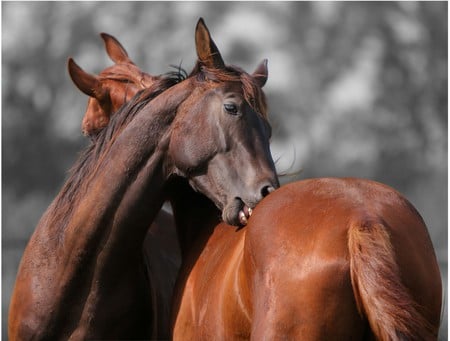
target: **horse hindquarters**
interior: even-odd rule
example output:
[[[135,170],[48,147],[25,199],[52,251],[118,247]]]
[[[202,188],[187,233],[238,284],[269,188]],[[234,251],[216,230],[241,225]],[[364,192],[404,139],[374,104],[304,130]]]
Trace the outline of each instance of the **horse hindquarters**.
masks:
[[[363,340],[368,326],[358,315],[350,284],[348,268],[338,262],[329,264],[323,269],[313,269],[302,279],[289,278],[283,274],[271,270],[271,275],[267,274],[264,279],[258,279],[258,282],[266,284],[254,291],[254,312],[252,322],[251,340],[301,340],[305,341],[334,340]],[[302,263],[301,268],[308,267],[308,263]],[[298,273],[300,269],[291,269]]]
[[[408,265],[399,259],[399,255],[405,250],[398,246],[394,247],[391,242],[390,234],[396,232],[380,222],[364,222],[358,224],[354,224],[349,228],[348,239],[348,244],[350,256],[351,278],[358,309],[368,320],[372,331],[378,340],[395,340],[399,339],[416,340],[436,340],[439,326],[439,318],[436,314],[440,309],[432,306],[439,305],[436,293],[440,293],[440,281],[435,281],[439,274],[434,271],[435,257],[420,249],[421,245],[416,245],[415,249],[407,250],[411,255],[416,252],[422,256],[422,264],[412,261],[413,270],[409,271]],[[404,283],[405,280],[412,282],[424,282],[423,289],[415,289],[407,288]],[[429,267],[425,273],[420,270],[424,265]],[[413,235],[416,231],[412,230],[407,232]],[[427,292],[428,298],[423,297]],[[420,298],[424,302],[417,302]],[[422,244],[428,244],[424,240]],[[429,255],[428,259],[423,255]]]
[[[351,339],[360,340],[375,336],[381,340],[396,340],[400,338],[429,340],[436,339],[440,316],[441,296],[441,284],[439,270],[433,248],[425,225],[417,211],[399,194],[387,186],[363,179],[341,179],[326,178],[305,180],[285,185],[267,197],[256,207],[247,227],[245,254],[248,272],[253,279],[251,288],[253,301],[252,328],[252,340],[296,339],[309,340]],[[433,327],[428,329],[425,320]]]
[[[322,213],[323,201],[319,201],[308,195],[303,182],[283,186],[270,195],[257,206],[247,227],[247,235],[244,252],[245,262],[251,280],[252,314],[251,340],[363,340],[368,325],[358,313],[350,279],[350,268],[348,260],[347,233],[344,220],[340,221],[333,214],[327,215]]]

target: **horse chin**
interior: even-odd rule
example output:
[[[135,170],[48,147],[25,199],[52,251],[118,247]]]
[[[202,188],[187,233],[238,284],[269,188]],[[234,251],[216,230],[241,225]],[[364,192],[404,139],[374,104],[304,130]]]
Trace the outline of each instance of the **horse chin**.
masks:
[[[222,212],[222,218],[227,224],[240,227],[247,225],[248,220],[252,213],[252,209],[248,206],[239,198],[235,198],[225,206]]]

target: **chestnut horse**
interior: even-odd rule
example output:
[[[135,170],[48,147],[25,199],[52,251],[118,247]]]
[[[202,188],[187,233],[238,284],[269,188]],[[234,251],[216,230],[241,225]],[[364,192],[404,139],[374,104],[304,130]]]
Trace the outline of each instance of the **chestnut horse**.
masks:
[[[155,92],[144,91],[136,96],[112,118],[112,122],[99,134],[96,142],[80,158],[63,188],[41,219],[25,250],[19,269],[11,302],[9,318],[9,336],[11,340],[34,339],[80,339],[110,338],[144,339],[151,337],[147,317],[149,310],[148,297],[149,289],[142,266],[142,244],[147,230],[163,203],[168,182],[174,176],[187,178],[191,187],[207,196],[221,210],[223,219],[231,224],[239,224],[241,213],[253,207],[278,184],[274,166],[269,150],[269,126],[262,112],[264,99],[259,84],[259,75],[253,77],[237,68],[225,67],[221,59],[211,53],[214,46],[200,21],[196,33],[197,54],[202,64],[194,75],[166,89]]]
[[[442,297],[442,286],[438,264],[425,223],[413,205],[397,191],[385,185],[365,179],[352,179],[323,178],[305,180],[285,185],[262,200],[256,208],[240,215],[247,227],[237,230],[223,222],[219,222],[217,209],[202,195],[195,193],[187,186],[170,195],[183,255],[183,263],[174,298],[172,335],[174,340],[233,340],[240,339],[263,340],[399,340],[436,340],[439,331]]]
[[[174,301],[173,340],[233,340],[240,339],[263,340],[399,340],[436,340],[440,322],[442,288],[437,260],[424,222],[413,206],[400,194],[391,188],[369,180],[324,178],[304,180],[284,185],[263,200],[255,209],[245,228],[237,230],[224,223],[214,225],[215,208],[205,199],[187,189],[182,201],[173,204],[178,230],[191,229],[201,231],[181,249],[189,249],[184,259]],[[196,212],[190,209],[195,202]]]
[[[368,180],[325,178],[304,180],[285,185],[264,199],[253,212],[249,210],[241,214],[241,223],[247,223],[247,227],[237,230],[223,222],[219,224],[217,210],[209,201],[186,186],[170,196],[181,244],[183,263],[175,294],[173,314],[173,340],[230,340],[241,339],[264,340],[374,340],[436,340],[439,331],[442,297],[442,286],[438,264],[426,226],[421,216],[409,201],[391,187]]]
[[[82,132],[86,135],[93,137],[108,124],[111,114],[117,112],[122,105],[127,102],[139,91],[150,87],[163,78],[162,76],[153,76],[141,71],[129,57],[125,49],[115,37],[105,33],[100,33],[102,38],[108,55],[115,64],[105,69],[97,76],[86,73],[70,58],[68,64],[69,73],[76,86],[84,93],[89,96],[88,105],[87,109],[82,121]]]

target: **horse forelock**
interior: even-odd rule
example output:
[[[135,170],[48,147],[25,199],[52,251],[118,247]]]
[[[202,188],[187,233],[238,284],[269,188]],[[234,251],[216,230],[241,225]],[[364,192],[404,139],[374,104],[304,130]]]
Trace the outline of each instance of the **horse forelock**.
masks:
[[[132,64],[121,63],[123,64],[116,64],[104,70],[99,74],[99,78],[102,82],[110,80],[112,81],[127,82],[131,82],[143,88],[144,86],[145,80],[150,79],[154,80],[155,79],[162,78],[164,77],[152,76],[142,71],[137,67]]]
[[[197,74],[197,78],[202,81],[207,80],[222,82],[237,82],[241,83],[244,97],[247,102],[257,113],[261,114],[264,119],[268,120],[267,105],[265,95],[261,88],[258,85],[254,78],[238,66],[228,66],[224,69],[211,69],[201,65]]]

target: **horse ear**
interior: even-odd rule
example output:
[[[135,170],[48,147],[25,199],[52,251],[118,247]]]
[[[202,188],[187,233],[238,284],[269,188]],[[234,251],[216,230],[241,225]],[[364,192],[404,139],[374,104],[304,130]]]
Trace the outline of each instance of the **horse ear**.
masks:
[[[100,35],[104,41],[106,50],[108,55],[111,59],[111,60],[117,64],[120,63],[133,63],[129,58],[126,50],[116,38],[106,33],[101,33]]]
[[[95,98],[99,99],[103,96],[103,91],[101,85],[101,83],[95,75],[92,75],[86,72],[78,66],[72,58],[69,58],[68,63],[68,71],[70,76],[72,80],[79,90],[80,90],[87,95]]]
[[[225,65],[220,53],[217,47],[212,39],[208,29],[205,24],[203,19],[201,17],[197,24],[195,34],[195,39],[197,55],[200,63],[205,66],[209,68],[224,69]]]
[[[267,64],[268,66],[268,60],[264,59],[258,66],[253,73],[252,76],[260,87],[262,88],[265,84],[267,80],[268,76],[268,69]]]

